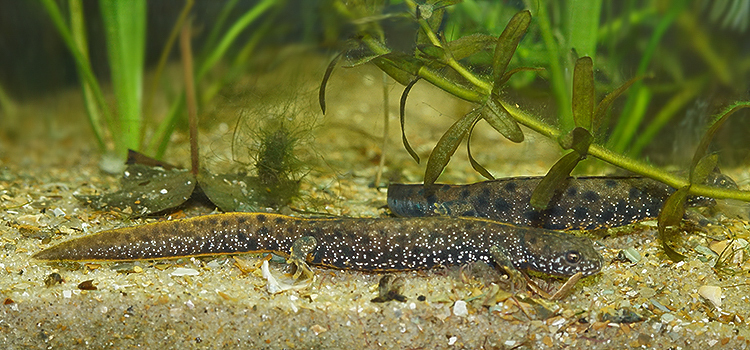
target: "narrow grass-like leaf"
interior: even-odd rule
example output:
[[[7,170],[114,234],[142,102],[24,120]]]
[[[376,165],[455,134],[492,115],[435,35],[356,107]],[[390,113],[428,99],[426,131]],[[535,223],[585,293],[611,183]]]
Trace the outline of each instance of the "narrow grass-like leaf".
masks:
[[[345,52],[342,51],[335,56],[331,61],[325,71],[319,90],[319,103],[323,114],[325,115],[326,111],[325,96],[325,92],[328,80],[329,80],[335,67]]]
[[[593,118],[594,127],[593,132],[597,131],[599,125],[603,119],[604,115],[615,99],[623,93],[631,86],[636,82],[644,78],[644,76],[638,76],[633,78],[632,78],[604,97],[596,106]]]
[[[429,188],[438,178],[463,139],[468,132],[471,126],[481,116],[476,111],[472,111],[455,122],[442,136],[433,149],[428,159],[425,173],[424,182],[425,188]]]
[[[496,101],[496,96],[492,95],[487,101],[486,108],[482,108],[482,117],[496,130],[512,142],[521,143],[524,139],[524,135],[516,120],[512,118],[505,108],[500,103]]]
[[[572,109],[574,121],[577,127],[581,127],[592,132],[592,118],[594,113],[595,97],[593,70],[593,60],[589,57],[581,57],[576,62],[573,79],[572,102]]]
[[[478,34],[467,35],[452,41],[447,44],[447,48],[451,53],[454,59],[459,60],[470,56],[491,47],[496,44],[496,38],[490,35],[477,33]]]
[[[515,74],[524,71],[541,71],[545,70],[544,68],[540,67],[518,67],[504,73],[502,77],[500,78],[500,82],[496,84],[500,85],[498,86],[502,86]]]
[[[406,101],[409,93],[413,86],[418,82],[420,78],[418,77],[408,84],[406,86],[402,94],[400,101],[400,124],[402,136],[402,141],[404,146],[407,151],[415,161],[419,164],[420,162],[420,158],[410,145],[405,134],[404,128],[405,120],[405,113]]]
[[[750,107],[750,102],[742,102],[731,105],[719,114],[703,136],[694,154],[691,164],[691,169],[695,169],[699,161],[705,156],[709,146],[714,136],[719,129],[728,118],[731,115],[735,112],[741,109]]]
[[[528,29],[531,19],[531,15],[530,11],[526,10],[517,13],[513,16],[506,27],[498,38],[494,53],[492,68],[493,68],[493,80],[495,83],[493,87],[493,91],[499,91],[501,85],[498,84],[502,77],[521,39]]]
[[[480,119],[478,119],[472,124],[468,133],[467,140],[467,152],[470,163],[473,169],[489,180],[495,180],[494,176],[485,168],[479,163],[475,160],[471,153],[470,142],[471,144],[471,138],[474,128]]]
[[[568,177],[572,171],[582,158],[576,151],[568,153],[558,160],[544,177],[533,191],[530,201],[531,206],[536,210],[543,210],[547,208],[550,201],[561,183]]]
[[[678,262],[683,260],[686,258],[672,249],[669,245],[673,238],[673,234],[669,232],[668,227],[677,225],[683,218],[685,211],[685,205],[689,191],[690,185],[679,189],[667,198],[659,214],[657,226],[658,227],[659,239],[666,254],[673,261]]]

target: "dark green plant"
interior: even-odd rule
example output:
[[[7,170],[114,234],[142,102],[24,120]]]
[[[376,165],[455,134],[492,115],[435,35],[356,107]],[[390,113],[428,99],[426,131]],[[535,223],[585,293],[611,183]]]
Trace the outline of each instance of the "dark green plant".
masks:
[[[616,166],[658,180],[678,189],[685,188],[687,193],[718,198],[731,198],[750,201],[750,192],[716,188],[672,174],[645,163],[612,151],[594,139],[593,127],[600,124],[605,108],[592,113],[594,103],[593,66],[590,59],[584,60],[582,76],[586,78],[573,83],[573,91],[578,90],[571,104],[572,126],[564,130],[548,124],[539,117],[507,100],[500,92],[510,76],[521,68],[505,71],[518,42],[529,26],[530,12],[524,11],[515,15],[498,39],[480,34],[465,36],[446,43],[439,31],[445,6],[450,5],[455,1],[429,1],[423,5],[411,0],[403,0],[409,9],[409,16],[419,24],[415,51],[411,53],[395,52],[388,48],[376,21],[355,21],[359,33],[357,39],[360,48],[366,48],[370,52],[356,63],[372,62],[398,82],[407,87],[405,94],[416,81],[426,81],[457,97],[477,104],[476,109],[460,119],[446,131],[430,156],[425,175],[425,185],[429,186],[435,181],[463,138],[470,133],[476,120],[482,118],[510,140],[516,142],[523,141],[523,134],[516,124],[522,124],[560,143],[565,148],[572,148],[575,152],[563,159],[558,170],[551,171],[550,176],[566,176],[583,156],[592,156]],[[470,68],[461,63],[460,59],[488,49],[494,49],[491,77],[476,75]],[[368,2],[354,0],[342,14],[349,16],[360,15],[352,18],[377,18],[377,8]],[[321,89],[321,107],[324,107],[325,85],[335,61],[326,73]],[[750,102],[741,102],[735,105],[735,109],[749,107]],[[612,101],[608,96],[601,105],[608,106]],[[618,96],[622,91],[618,89],[612,96]]]

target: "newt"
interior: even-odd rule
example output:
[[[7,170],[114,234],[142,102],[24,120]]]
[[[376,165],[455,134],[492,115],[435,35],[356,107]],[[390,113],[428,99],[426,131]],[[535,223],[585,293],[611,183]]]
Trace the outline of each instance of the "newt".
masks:
[[[306,263],[323,267],[377,272],[421,269],[480,261],[492,263],[491,247],[501,252],[514,269],[531,270],[553,275],[568,276],[581,272],[585,276],[594,274],[601,269],[601,257],[589,239],[537,228],[519,227],[483,219],[445,217],[423,218],[353,218],[309,219],[262,213],[225,213],[171,221],[164,221],[137,226],[109,230],[67,241],[37,253],[34,258],[41,260],[105,261],[165,259],[192,256],[269,252],[288,257],[299,273],[312,274]]]
[[[519,226],[535,227],[553,230],[590,230],[628,225],[638,221],[656,218],[665,200],[675,191],[672,187],[648,178],[636,176],[570,177],[561,184],[545,210],[536,210],[530,206],[531,194],[543,177],[519,177],[499,179],[464,185],[435,185],[426,192],[423,184],[392,184],[388,186],[387,203],[394,215],[407,217],[418,216],[426,217],[439,216],[478,217]],[[728,176],[717,173],[706,182],[715,186],[730,188],[738,187]],[[710,206],[715,203],[713,199],[702,197],[692,197],[687,201],[689,206]]]

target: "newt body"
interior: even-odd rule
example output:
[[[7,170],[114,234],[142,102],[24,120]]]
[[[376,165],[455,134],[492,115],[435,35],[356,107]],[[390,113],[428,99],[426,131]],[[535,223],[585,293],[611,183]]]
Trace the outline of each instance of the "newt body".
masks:
[[[570,177],[560,186],[545,210],[534,210],[530,204],[531,194],[543,177],[522,177],[500,179],[465,185],[437,185],[425,195],[424,185],[391,184],[388,189],[388,206],[396,216],[446,216],[479,217],[520,226],[536,227],[554,230],[588,230],[626,225],[639,221],[657,217],[666,198],[675,191],[672,187],[648,178],[634,176],[614,177]],[[734,181],[718,173],[711,180],[713,184],[728,187],[734,185]],[[688,203],[694,206],[707,206],[712,204],[713,200],[703,197],[691,197]]]
[[[313,236],[315,246],[305,258],[311,264],[325,267],[369,271],[394,271],[431,268],[440,265],[456,265],[480,260],[491,263],[490,247],[497,246],[517,269],[528,269],[554,275],[572,275],[578,272],[588,275],[598,272],[601,266],[601,258],[589,239],[552,231],[514,226],[481,219],[444,217],[432,218],[363,218],[307,219],[271,214],[247,213],[226,213],[172,221],[167,221],[106,231],[65,242],[36,254],[35,258],[42,260],[127,260],[160,259],[191,256],[261,252],[273,252],[287,257],[295,241]]]

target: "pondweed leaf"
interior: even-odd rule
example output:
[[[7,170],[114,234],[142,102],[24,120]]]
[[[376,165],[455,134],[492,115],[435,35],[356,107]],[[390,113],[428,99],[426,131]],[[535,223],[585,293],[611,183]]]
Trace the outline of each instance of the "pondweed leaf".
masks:
[[[575,151],[568,153],[558,160],[544,177],[533,191],[530,201],[531,206],[537,210],[542,210],[546,209],[550,201],[554,195],[560,183],[569,176],[571,172],[580,161],[582,159],[579,153]]]
[[[473,169],[489,180],[495,180],[494,176],[485,168],[475,160],[471,153],[471,149],[470,146],[471,142],[471,138],[475,125],[481,120],[477,119],[472,125],[469,131],[467,138],[467,152],[470,163]]]
[[[420,164],[420,158],[410,145],[405,134],[404,128],[405,120],[405,111],[406,101],[409,93],[413,86],[418,82],[420,78],[418,77],[406,85],[400,100],[400,123],[402,136],[402,140],[403,144],[407,151],[416,162]]]
[[[497,96],[491,95],[488,99],[485,108],[481,108],[482,117],[496,130],[512,142],[521,143],[524,139],[524,135],[516,120],[512,118],[505,108],[496,100]]]
[[[715,171],[718,161],[718,154],[710,154],[712,155],[707,155],[700,159],[696,165],[690,172],[689,179],[691,184],[701,184],[705,183],[707,178]]]
[[[479,34],[479,33],[461,37],[448,43],[447,47],[454,59],[459,60],[470,56],[491,47],[496,44],[496,38],[486,34]]]
[[[403,53],[393,52],[376,57],[372,60],[378,67],[402,85],[407,85],[417,77],[419,69],[422,67],[423,63],[416,58]]]
[[[565,149],[572,149],[576,151],[582,158],[588,154],[588,149],[591,144],[593,140],[593,136],[589,131],[584,128],[580,127],[576,127],[570,132],[561,137],[559,141],[560,145]]]
[[[494,53],[492,66],[493,70],[493,92],[499,91],[504,82],[501,81],[509,62],[515,52],[519,42],[526,32],[530,24],[531,18],[531,12],[527,10],[516,13],[511,19],[506,27],[498,38]]]
[[[576,126],[592,131],[592,119],[594,114],[595,98],[593,67],[593,62],[591,58],[586,56],[578,59],[574,68],[572,98],[572,110],[574,121]]]
[[[442,136],[433,149],[428,159],[425,174],[424,182],[425,188],[430,187],[438,178],[463,139],[467,134],[473,124],[480,118],[480,114],[476,110],[467,114],[455,122]]]
[[[672,249],[668,243],[672,241],[673,235],[668,231],[668,227],[677,225],[683,218],[685,211],[685,205],[688,195],[690,185],[679,189],[667,198],[658,216],[658,227],[659,239],[662,243],[662,247],[669,258],[673,261],[678,262],[683,260],[686,258]]]

